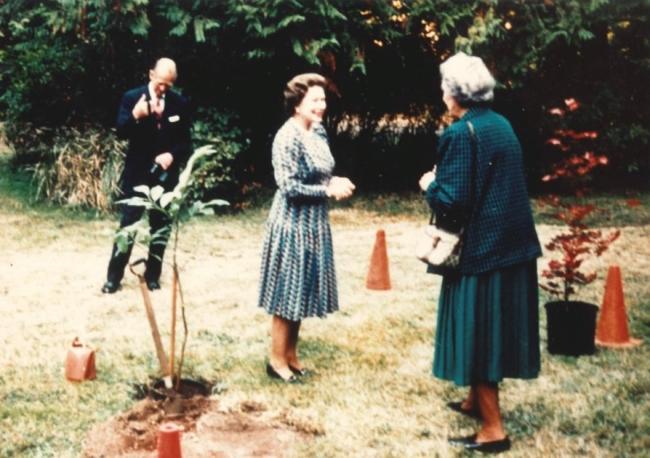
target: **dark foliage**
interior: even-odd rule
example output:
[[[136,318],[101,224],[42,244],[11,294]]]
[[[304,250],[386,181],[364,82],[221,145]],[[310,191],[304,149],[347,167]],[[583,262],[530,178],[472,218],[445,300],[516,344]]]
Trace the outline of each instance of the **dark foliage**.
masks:
[[[271,184],[269,152],[272,136],[284,119],[281,96],[284,83],[298,72],[317,70],[333,81],[328,125],[339,169],[368,189],[395,190],[415,188],[415,178],[432,163],[438,120],[443,111],[437,68],[440,62],[459,49],[482,56],[500,82],[495,108],[510,118],[524,146],[531,190],[537,191],[541,172],[552,162],[547,155],[543,117],[548,108],[574,96],[592,108],[583,121],[599,131],[598,148],[608,152],[612,164],[595,175],[595,184],[601,188],[647,185],[650,168],[648,116],[650,97],[643,83],[650,79],[649,5],[647,1],[503,0],[376,0],[252,0],[192,1],[94,0],[52,1],[6,0],[0,3],[0,117],[9,123],[29,122],[38,127],[73,125],[91,121],[111,128],[121,92],[146,80],[147,70],[155,58],[164,55],[174,58],[179,66],[178,89],[191,97],[200,117],[206,108],[234,114],[246,140],[238,149],[235,167],[241,173],[235,178],[240,187],[259,182]],[[341,129],[340,119],[356,119],[359,133]]]

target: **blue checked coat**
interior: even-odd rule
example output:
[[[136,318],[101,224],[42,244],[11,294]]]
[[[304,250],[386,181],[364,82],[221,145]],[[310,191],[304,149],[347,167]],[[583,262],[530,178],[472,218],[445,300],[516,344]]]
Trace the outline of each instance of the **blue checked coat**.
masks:
[[[541,249],[533,221],[524,175],[521,146],[509,122],[502,116],[487,108],[470,108],[463,117],[447,128],[439,138],[436,177],[425,192],[425,197],[433,211],[450,206],[468,207],[473,204],[471,187],[472,167],[472,142],[466,121],[470,121],[475,129],[477,144],[476,194],[485,193],[480,206],[474,209],[473,215],[465,229],[463,249],[459,267],[462,275],[473,275],[525,262],[541,256]],[[487,187],[482,190],[489,168],[491,175]]]
[[[277,315],[294,322],[312,316],[323,317],[338,310],[338,295],[326,187],[331,178],[335,163],[330,150],[325,130],[319,125],[307,132],[291,117],[280,129],[274,139],[272,149],[272,163],[278,189],[275,194],[267,222],[261,263],[259,305],[272,315]]]

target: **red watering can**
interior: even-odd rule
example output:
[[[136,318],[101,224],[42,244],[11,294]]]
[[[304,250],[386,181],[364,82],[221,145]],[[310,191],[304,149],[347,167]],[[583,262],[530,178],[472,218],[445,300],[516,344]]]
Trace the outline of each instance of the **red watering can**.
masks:
[[[68,380],[73,381],[78,381],[91,380],[96,378],[95,358],[95,350],[83,344],[76,336],[72,343],[72,347],[68,351],[65,362],[65,375]]]

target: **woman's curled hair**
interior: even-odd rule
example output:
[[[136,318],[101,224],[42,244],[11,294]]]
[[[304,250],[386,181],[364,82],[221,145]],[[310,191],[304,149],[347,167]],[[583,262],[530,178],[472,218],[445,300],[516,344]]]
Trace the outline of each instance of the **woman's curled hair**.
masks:
[[[290,115],[294,115],[295,107],[300,104],[310,87],[317,86],[323,87],[325,90],[327,86],[327,82],[326,78],[319,74],[315,73],[303,73],[292,78],[287,84],[284,91],[284,103],[286,111]]]

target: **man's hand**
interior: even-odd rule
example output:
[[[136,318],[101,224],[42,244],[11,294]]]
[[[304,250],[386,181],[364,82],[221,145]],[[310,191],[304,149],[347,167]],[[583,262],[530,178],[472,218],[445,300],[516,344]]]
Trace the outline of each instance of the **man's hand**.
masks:
[[[174,159],[172,154],[168,152],[164,152],[156,156],[154,162],[160,165],[163,169],[163,170],[167,170],[171,165],[172,164]]]
[[[143,118],[149,116],[149,110],[148,103],[144,94],[140,98],[136,103],[132,111],[132,116],[133,114],[134,119],[138,120]]]

